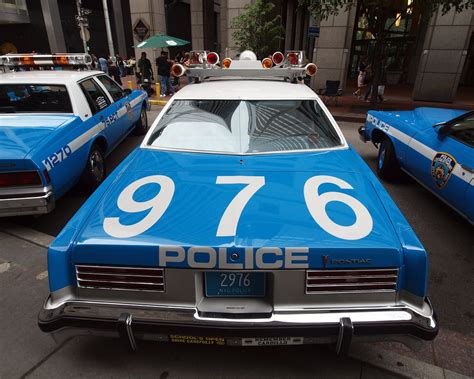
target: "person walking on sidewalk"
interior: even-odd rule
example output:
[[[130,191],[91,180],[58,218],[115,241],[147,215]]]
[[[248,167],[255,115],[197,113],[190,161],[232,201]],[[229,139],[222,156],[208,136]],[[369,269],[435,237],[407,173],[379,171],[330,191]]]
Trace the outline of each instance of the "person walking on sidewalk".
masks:
[[[367,69],[370,69],[370,66],[367,66],[365,60],[364,60],[360,63],[359,68],[359,72],[357,82],[357,86],[358,88],[353,94],[359,98],[361,98],[361,93],[364,86],[365,88],[366,83],[364,82],[366,81]]]
[[[147,79],[151,82],[152,74],[152,68],[150,60],[147,57],[146,52],[142,52],[141,57],[138,62],[138,69],[140,73],[141,84],[142,83],[143,83],[145,79]]]
[[[100,70],[107,74],[108,74],[108,60],[103,56],[101,56],[98,61],[99,63]]]
[[[174,89],[170,79],[171,66],[173,62],[169,60],[168,56],[168,52],[162,51],[160,56],[156,60],[157,69],[160,80],[160,97],[165,97],[168,91],[171,96],[174,95]]]

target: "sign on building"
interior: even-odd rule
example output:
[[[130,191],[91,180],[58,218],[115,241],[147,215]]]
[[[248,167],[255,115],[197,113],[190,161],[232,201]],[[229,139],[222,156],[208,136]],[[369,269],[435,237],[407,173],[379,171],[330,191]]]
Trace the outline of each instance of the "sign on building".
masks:
[[[308,33],[308,37],[311,38],[318,38],[320,33],[320,26],[319,21],[311,17],[309,21]]]
[[[135,24],[133,28],[133,31],[135,36],[138,41],[142,41],[148,38],[150,34],[150,29],[146,23],[141,19],[139,19]]]

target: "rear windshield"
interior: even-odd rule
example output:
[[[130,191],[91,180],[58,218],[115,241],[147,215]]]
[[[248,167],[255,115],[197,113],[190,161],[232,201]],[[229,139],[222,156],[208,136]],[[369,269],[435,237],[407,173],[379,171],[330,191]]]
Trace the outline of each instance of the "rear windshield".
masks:
[[[34,84],[0,84],[0,113],[73,113],[70,99],[66,87],[62,85]]]
[[[156,126],[147,142],[148,146],[170,149],[233,153],[259,153],[331,148],[341,146],[342,142],[336,131],[324,112],[316,101],[312,100],[175,100]]]

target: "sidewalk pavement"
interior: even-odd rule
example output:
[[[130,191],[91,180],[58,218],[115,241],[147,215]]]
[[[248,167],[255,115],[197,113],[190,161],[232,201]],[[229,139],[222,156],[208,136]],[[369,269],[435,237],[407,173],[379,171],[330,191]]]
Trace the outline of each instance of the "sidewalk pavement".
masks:
[[[94,337],[77,337],[58,345],[47,335],[42,333],[37,326],[37,314],[48,292],[46,256],[47,247],[54,237],[5,221],[0,221],[0,300],[2,304],[0,313],[2,336],[0,340],[0,378],[30,377],[49,378],[89,376],[102,377],[183,377],[237,376],[268,377],[311,377],[317,376],[340,378],[397,378],[401,377],[424,378],[468,378],[452,371],[383,349],[377,344],[357,344],[352,346],[350,357],[338,357],[326,346],[311,345],[288,347],[246,348],[205,346],[201,347],[187,345],[139,342],[139,351],[131,355],[118,340]]]

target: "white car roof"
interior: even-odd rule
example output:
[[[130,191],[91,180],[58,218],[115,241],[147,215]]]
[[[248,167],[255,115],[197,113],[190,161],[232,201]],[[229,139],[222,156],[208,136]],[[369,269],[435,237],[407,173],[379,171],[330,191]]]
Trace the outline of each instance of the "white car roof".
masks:
[[[101,71],[92,71],[88,70],[84,71],[62,70],[34,70],[32,71],[22,71],[0,74],[0,84],[7,83],[21,83],[44,84],[61,84],[66,85],[91,76],[101,74],[105,74]]]
[[[274,80],[258,79],[254,80],[230,79],[216,79],[185,86],[173,96],[173,100],[184,99],[238,99],[261,100],[277,100],[300,99],[314,99],[318,96],[306,85],[287,82],[280,80]]]

